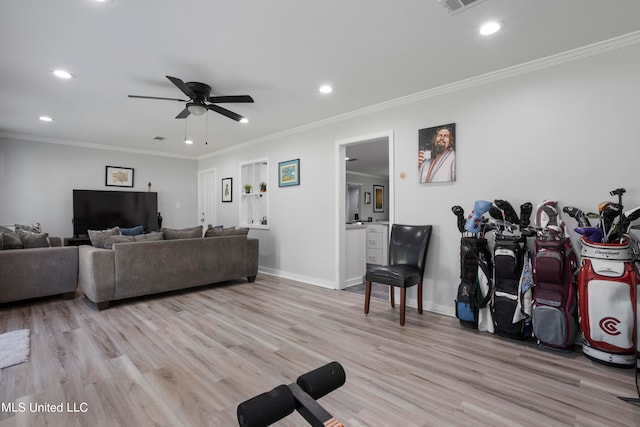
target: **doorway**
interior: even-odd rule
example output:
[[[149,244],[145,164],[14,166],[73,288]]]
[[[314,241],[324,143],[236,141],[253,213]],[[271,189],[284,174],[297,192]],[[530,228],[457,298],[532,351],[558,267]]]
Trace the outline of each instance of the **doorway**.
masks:
[[[217,195],[215,187],[216,177],[216,173],[215,169],[206,169],[198,172],[198,216],[197,220],[203,227],[203,231],[206,230],[208,224],[216,225],[216,209]]]
[[[361,220],[363,195],[363,184],[359,183],[355,183],[347,182],[346,203],[346,222],[352,222]]]
[[[372,134],[336,141],[335,150],[336,175],[335,192],[337,198],[336,203],[335,222],[336,226],[335,275],[336,289],[345,289],[347,280],[346,275],[347,268],[346,263],[347,258],[346,247],[347,202],[347,166],[346,155],[348,147],[360,147],[367,148],[367,144],[378,144],[383,140],[386,144],[388,158],[386,171],[388,175],[388,188],[386,189],[388,206],[384,216],[392,224],[394,219],[394,190],[393,163],[394,143],[393,130]],[[365,199],[364,195],[368,190],[366,186],[361,193],[361,200]],[[366,214],[361,220],[367,220],[370,215]],[[367,209],[364,206],[361,212]]]

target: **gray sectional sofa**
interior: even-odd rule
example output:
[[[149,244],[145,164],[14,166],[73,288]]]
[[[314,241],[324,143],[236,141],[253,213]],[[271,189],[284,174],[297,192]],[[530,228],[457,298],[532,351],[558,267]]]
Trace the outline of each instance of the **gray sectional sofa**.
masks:
[[[78,276],[78,247],[62,246],[62,239],[58,237],[49,237],[49,241],[52,247],[43,247],[23,249],[6,249],[0,251],[0,303],[5,303],[35,298],[62,294],[67,298],[72,298],[76,292]]]
[[[88,300],[96,304],[98,309],[104,309],[113,301],[134,297],[216,283],[246,277],[251,283],[255,280],[258,270],[258,239],[249,238],[245,235],[229,235],[227,236],[119,243],[114,243],[111,250],[90,246],[79,246],[78,251],[78,283]]]

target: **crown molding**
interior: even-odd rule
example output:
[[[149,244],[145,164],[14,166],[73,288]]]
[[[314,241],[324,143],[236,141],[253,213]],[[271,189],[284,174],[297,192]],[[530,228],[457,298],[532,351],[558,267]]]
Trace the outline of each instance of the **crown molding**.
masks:
[[[635,31],[627,34],[567,51],[473,77],[394,99],[297,127],[248,141],[207,154],[198,157],[198,160],[213,157],[295,134],[359,117],[382,111],[415,102],[447,94],[457,91],[525,74],[590,57],[635,45],[640,43],[640,31]]]
[[[51,138],[36,136],[0,133],[0,138],[11,140],[46,143],[85,148],[111,151],[115,151],[163,157],[177,158],[191,160],[197,160],[197,156],[190,156],[167,152],[162,152],[107,145],[84,142],[68,141]]]

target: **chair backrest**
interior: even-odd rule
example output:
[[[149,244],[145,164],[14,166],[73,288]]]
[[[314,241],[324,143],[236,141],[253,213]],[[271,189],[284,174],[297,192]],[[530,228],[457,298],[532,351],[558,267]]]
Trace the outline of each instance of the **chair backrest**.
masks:
[[[403,264],[411,265],[420,269],[421,273],[424,273],[426,258],[432,229],[432,225],[421,225],[423,226],[410,225],[392,224],[391,236],[389,245],[388,260],[388,265]]]

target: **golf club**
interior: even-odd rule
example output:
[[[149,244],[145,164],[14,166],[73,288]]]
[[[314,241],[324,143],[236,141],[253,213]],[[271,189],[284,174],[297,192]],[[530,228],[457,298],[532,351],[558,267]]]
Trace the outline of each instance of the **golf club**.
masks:
[[[518,216],[516,212],[512,206],[509,202],[505,200],[498,199],[494,201],[494,202],[497,207],[501,209],[504,213],[504,217],[506,221],[512,224],[518,224],[520,221]]]
[[[605,235],[605,242],[609,242],[609,235],[612,230],[613,223],[616,217],[622,214],[622,205],[615,203],[609,203],[603,208],[602,213],[602,225],[603,231]]]
[[[628,234],[631,223],[632,222],[640,217],[640,206],[629,210],[625,212],[621,215],[620,219],[610,234],[609,239],[610,242],[615,242],[623,238],[624,235]]]
[[[566,206],[563,208],[563,212],[568,214],[572,218],[574,218],[577,222],[579,227],[590,227],[591,225],[585,215],[583,211],[577,208],[570,206]]]
[[[526,202],[520,205],[520,225],[521,229],[523,229],[529,226],[530,222],[530,218],[532,211],[532,205],[530,202]]]
[[[452,207],[452,211],[457,218],[457,224],[458,228],[461,233],[464,233],[465,229],[464,230],[466,220],[464,214],[464,210],[461,206],[457,205],[456,205]]]

